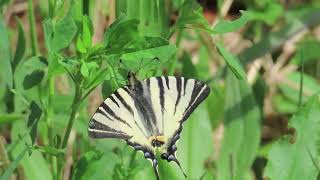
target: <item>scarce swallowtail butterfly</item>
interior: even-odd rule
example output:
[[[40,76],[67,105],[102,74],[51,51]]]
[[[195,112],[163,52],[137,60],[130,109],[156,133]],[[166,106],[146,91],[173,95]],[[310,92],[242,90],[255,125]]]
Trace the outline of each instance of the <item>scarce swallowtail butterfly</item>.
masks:
[[[125,140],[129,146],[132,146],[135,150],[143,152],[145,158],[151,161],[157,179],[159,179],[158,166],[158,162],[156,158],[156,150],[161,153],[161,158],[169,162],[173,161],[182,169],[179,162],[176,157],[177,148],[176,143],[180,136],[182,129],[182,125],[199,104],[209,95],[210,91],[209,87],[204,83],[198,80],[172,76],[166,76],[152,77],[141,81],[136,79],[133,74],[129,74],[129,83],[130,84],[118,89],[105,100],[98,108],[89,123],[88,132],[90,137],[95,138],[117,138]]]

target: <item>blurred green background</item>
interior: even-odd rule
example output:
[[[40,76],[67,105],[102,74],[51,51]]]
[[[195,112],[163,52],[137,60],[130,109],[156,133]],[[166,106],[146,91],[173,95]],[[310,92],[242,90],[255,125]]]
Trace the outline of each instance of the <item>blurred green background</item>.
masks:
[[[197,0],[47,0],[0,0],[0,179],[54,180],[59,179],[155,179],[151,165],[140,153],[136,153],[123,141],[115,139],[92,140],[87,135],[87,123],[101,102],[116,89],[127,84],[127,72],[132,71],[138,73],[139,79],[160,75],[176,75],[202,80],[211,87],[211,94],[195,111],[184,125],[178,147],[177,156],[189,179],[222,180],[283,180],[320,179],[320,161],[320,2],[316,0]],[[160,179],[185,179],[176,164],[159,160]]]

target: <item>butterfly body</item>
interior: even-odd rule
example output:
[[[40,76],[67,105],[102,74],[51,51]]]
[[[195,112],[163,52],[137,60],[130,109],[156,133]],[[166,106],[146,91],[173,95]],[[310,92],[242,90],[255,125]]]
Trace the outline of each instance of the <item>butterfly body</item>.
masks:
[[[116,138],[123,139],[136,150],[143,152],[145,157],[150,160],[154,168],[155,174],[159,180],[159,177],[157,168],[158,164],[155,154],[158,149],[161,155],[161,158],[167,160],[168,162],[173,161],[181,168],[180,164],[176,157],[177,148],[176,143],[180,136],[182,129],[182,124],[190,115],[194,110],[208,95],[210,91],[207,85],[202,82],[192,79],[188,79],[183,77],[167,76],[152,77],[141,81],[136,79],[134,76],[129,76],[129,84],[117,90],[104,101],[97,110],[90,121],[88,131],[90,137],[97,138]]]

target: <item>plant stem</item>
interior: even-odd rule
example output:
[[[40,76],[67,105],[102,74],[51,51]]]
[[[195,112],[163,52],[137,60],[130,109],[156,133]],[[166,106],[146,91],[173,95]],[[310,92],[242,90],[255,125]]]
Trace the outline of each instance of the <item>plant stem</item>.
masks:
[[[77,110],[81,101],[82,92],[80,88],[80,82],[79,84],[76,80],[75,83],[75,93],[73,101],[71,107],[71,112],[66,131],[62,142],[60,146],[61,149],[65,149],[67,146],[68,141],[71,131],[75,118]],[[58,166],[57,171],[58,179],[62,179],[63,175],[64,159],[62,158],[58,158]]]
[[[28,0],[28,14],[30,30],[31,38],[32,55],[32,56],[36,56],[38,53],[38,48],[37,37],[35,21],[34,9],[33,4],[33,0]]]
[[[73,101],[71,108],[71,114],[68,123],[67,129],[64,136],[62,143],[60,147],[62,149],[66,148],[67,144],[71,131],[75,118],[76,113],[81,99],[82,93],[80,87],[80,85],[76,83],[75,86],[75,93]]]

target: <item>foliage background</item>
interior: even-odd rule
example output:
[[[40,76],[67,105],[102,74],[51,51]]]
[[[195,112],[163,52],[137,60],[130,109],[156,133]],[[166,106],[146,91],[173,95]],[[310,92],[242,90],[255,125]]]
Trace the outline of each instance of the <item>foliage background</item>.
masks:
[[[189,179],[247,180],[252,179],[319,179],[320,89],[319,81],[320,73],[320,3],[315,0],[304,1],[300,0],[281,1],[273,0],[232,0],[218,1],[204,0],[200,1],[188,0],[116,0],[51,0],[45,1],[19,0],[0,0],[0,7],[0,179],[155,179],[152,168],[142,154],[136,153],[122,141],[114,139],[93,140],[88,138],[87,123],[99,104],[116,89],[126,84],[126,76],[129,71],[138,72],[139,79],[159,75],[179,75],[203,80],[213,89],[207,100],[200,105],[185,124],[178,146],[178,158]],[[160,179],[183,179],[183,175],[175,164],[159,161]]]

